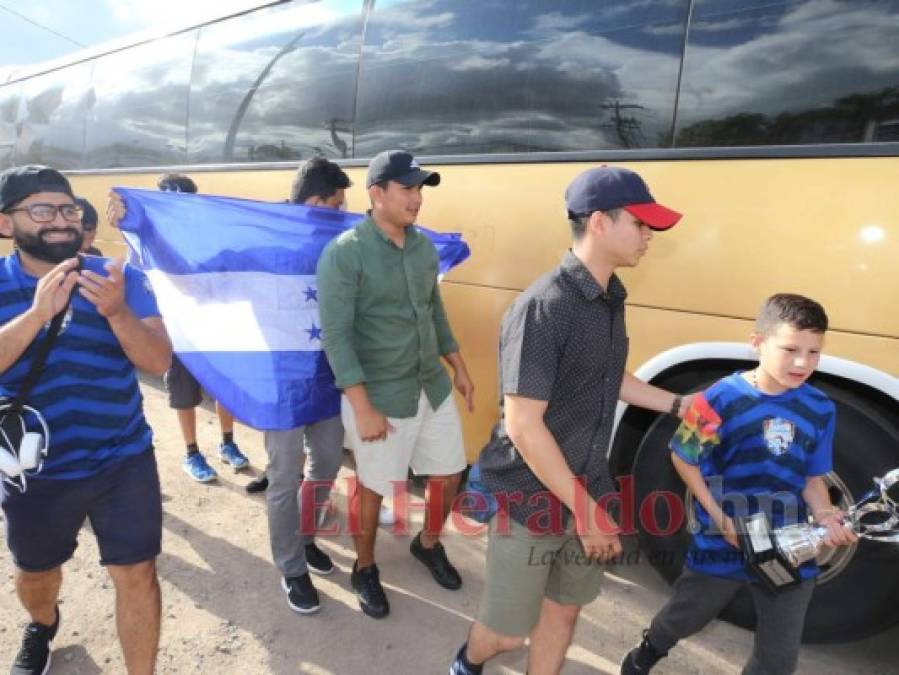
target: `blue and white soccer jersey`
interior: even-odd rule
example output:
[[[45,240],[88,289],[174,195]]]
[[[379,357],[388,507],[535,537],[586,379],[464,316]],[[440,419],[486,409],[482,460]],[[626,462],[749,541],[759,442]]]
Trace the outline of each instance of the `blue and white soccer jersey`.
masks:
[[[698,466],[713,495],[729,517],[765,511],[774,528],[805,521],[807,512],[802,493],[808,478],[824,474],[832,470],[832,447],[835,424],[835,406],[826,395],[808,383],[775,396],[765,394],[752,387],[740,374],[735,373],[717,382],[695,399],[670,443],[671,450],[687,463]],[[687,558],[687,567],[699,573],[740,580],[751,580],[740,553],[726,542],[712,523],[707,512],[698,501],[694,501],[694,513],[700,529],[694,534]],[[808,562],[800,569],[803,579],[817,575],[815,562]]]

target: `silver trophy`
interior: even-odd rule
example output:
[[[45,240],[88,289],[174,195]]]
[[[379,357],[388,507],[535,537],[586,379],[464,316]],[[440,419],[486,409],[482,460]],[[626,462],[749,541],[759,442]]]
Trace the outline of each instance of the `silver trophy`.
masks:
[[[798,569],[802,564],[815,558],[824,544],[827,528],[812,524],[795,524],[771,531],[766,514],[760,512],[749,516],[736,518],[736,524],[742,550],[748,565],[771,591],[775,591],[801,581]],[[899,543],[899,504],[889,493],[891,488],[899,482],[899,467],[874,480],[875,488],[847,509],[843,524],[861,538],[888,543]]]

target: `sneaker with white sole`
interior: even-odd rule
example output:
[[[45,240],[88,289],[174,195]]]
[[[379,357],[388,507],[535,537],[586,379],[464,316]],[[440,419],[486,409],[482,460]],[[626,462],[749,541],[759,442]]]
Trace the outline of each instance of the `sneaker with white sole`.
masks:
[[[330,557],[314,543],[304,545],[306,564],[309,570],[314,573],[320,575],[328,575],[334,572],[334,565]]]
[[[182,465],[183,470],[194,480],[198,482],[204,483],[212,481],[217,478],[217,473],[207,462],[205,458],[202,454],[197,452],[187,455],[184,459]]]
[[[243,468],[249,465],[249,460],[240,450],[236,444],[232,443],[221,443],[219,449],[219,457],[222,462],[231,466],[235,472]]]
[[[311,581],[310,575],[307,573],[298,577],[282,578],[281,585],[287,596],[287,603],[293,611],[303,614],[309,614],[317,612],[320,609],[319,598],[318,594]]]

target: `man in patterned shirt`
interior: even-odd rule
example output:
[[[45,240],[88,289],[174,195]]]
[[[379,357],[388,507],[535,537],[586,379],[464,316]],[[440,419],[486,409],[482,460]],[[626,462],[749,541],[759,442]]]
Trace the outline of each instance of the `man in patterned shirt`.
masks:
[[[618,398],[653,410],[681,414],[682,398],[643,382],[625,372],[628,345],[624,317],[625,288],[614,272],[619,267],[635,267],[647,250],[654,232],[674,227],[681,215],[656,203],[644,182],[636,173],[622,168],[600,167],[581,174],[567,187],[566,201],[573,242],[558,268],[537,280],[513,303],[502,321],[500,343],[503,419],[478,460],[483,482],[501,504],[501,513],[492,519],[488,540],[487,574],[478,617],[450,669],[451,675],[478,675],[487,660],[530,639],[528,670],[533,674],[557,673],[562,666],[581,607],[596,598],[603,572],[599,564],[621,553],[616,522],[597,501],[613,490],[606,457]],[[500,517],[508,510],[512,523]]]

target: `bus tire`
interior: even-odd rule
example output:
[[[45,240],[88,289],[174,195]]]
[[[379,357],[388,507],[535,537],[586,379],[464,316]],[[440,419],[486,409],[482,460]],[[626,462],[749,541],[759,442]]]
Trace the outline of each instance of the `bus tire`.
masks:
[[[855,548],[845,568],[838,574],[818,584],[809,607],[803,637],[804,641],[813,643],[834,642],[858,639],[877,633],[899,623],[899,576],[895,571],[899,562],[899,546],[862,540]],[[817,386],[829,395],[837,407],[837,422],[834,443],[834,470],[849,490],[853,499],[857,499],[873,486],[871,478],[899,466],[899,426],[861,396],[826,382],[815,382]],[[633,470],[636,503],[639,508],[658,491],[674,492],[684,504],[685,490],[669,459],[668,443],[678,423],[668,416],[659,416],[647,431],[636,453]],[[657,537],[639,516],[637,522],[640,546],[658,573],[671,584],[680,574],[690,537],[686,522],[675,532]],[[749,592],[741,592],[722,613],[721,618],[745,628],[753,628],[755,621],[754,610]],[[653,499],[653,527],[664,526],[672,516],[668,501]]]

